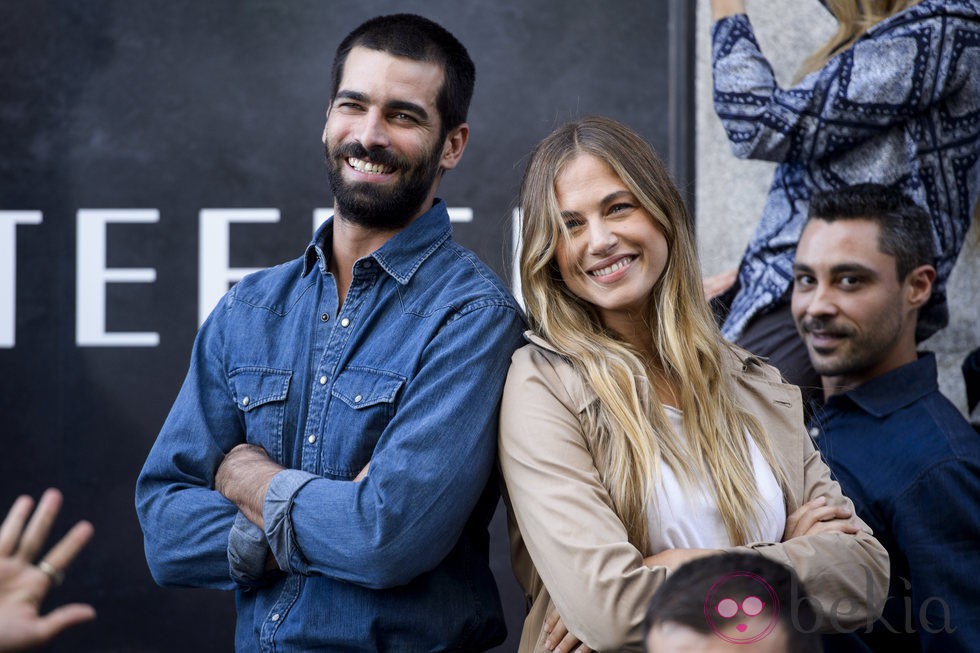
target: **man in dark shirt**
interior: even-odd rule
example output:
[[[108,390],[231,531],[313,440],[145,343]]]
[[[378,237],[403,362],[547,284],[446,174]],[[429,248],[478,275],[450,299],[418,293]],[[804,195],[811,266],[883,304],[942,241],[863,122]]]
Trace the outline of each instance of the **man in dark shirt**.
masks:
[[[795,257],[792,308],[794,319],[816,371],[821,374],[825,403],[815,414],[811,434],[845,492],[891,555],[891,584],[881,620],[854,634],[827,639],[828,650],[919,651],[975,651],[980,638],[980,614],[976,602],[980,577],[980,441],[961,413],[938,391],[935,355],[916,352],[915,333],[918,311],[929,299],[936,273],[934,245],[927,214],[909,199],[880,185],[866,184],[814,197]]]

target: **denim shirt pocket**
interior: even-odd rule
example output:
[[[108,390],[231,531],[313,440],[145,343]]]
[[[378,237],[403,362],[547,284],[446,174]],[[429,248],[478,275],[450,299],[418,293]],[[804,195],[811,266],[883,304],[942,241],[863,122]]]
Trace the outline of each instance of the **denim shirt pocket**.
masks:
[[[324,472],[336,478],[350,479],[356,476],[370,460],[375,447],[382,433],[395,414],[396,402],[400,390],[407,380],[404,376],[388,371],[365,367],[350,366],[339,374],[332,388],[333,397],[327,419],[327,427],[332,437],[328,438],[322,451]]]
[[[233,369],[229,375],[229,381],[237,407],[241,412],[245,424],[246,438],[249,443],[262,445],[271,457],[281,463],[283,430],[287,396],[292,373],[290,371],[256,366]]]

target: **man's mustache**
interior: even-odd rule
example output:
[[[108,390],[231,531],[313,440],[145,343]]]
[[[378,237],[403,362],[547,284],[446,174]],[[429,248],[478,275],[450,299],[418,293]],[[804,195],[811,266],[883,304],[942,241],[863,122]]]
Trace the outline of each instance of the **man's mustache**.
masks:
[[[819,318],[808,318],[800,321],[800,328],[805,333],[812,333],[816,332],[821,335],[827,335],[835,337],[847,337],[853,335],[853,329],[842,325],[836,324],[832,321]]]
[[[398,169],[404,169],[408,167],[407,162],[401,157],[387,149],[379,148],[373,149],[369,151],[356,141],[339,145],[332,150],[325,146],[325,155],[328,159],[333,158],[345,158],[352,157],[373,163],[392,167]]]

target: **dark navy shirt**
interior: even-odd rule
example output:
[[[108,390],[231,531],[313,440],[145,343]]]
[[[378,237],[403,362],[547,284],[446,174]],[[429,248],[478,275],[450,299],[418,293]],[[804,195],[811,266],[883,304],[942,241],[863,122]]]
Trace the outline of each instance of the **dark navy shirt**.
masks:
[[[138,480],[137,503],[150,570],[161,584],[238,590],[236,648],[242,651],[407,651],[484,650],[504,640],[501,606],[488,562],[488,523],[499,497],[494,470],[499,401],[511,354],[522,343],[523,316],[506,287],[474,254],[452,241],[447,207],[441,201],[369,256],[357,260],[346,299],[338,310],[337,284],[328,267],[333,222],[328,222],[300,258],[246,277],[221,301],[198,333],[187,378]],[[226,451],[245,441],[260,445],[286,469],[275,477],[264,502],[264,532],[212,488],[216,469]],[[262,572],[270,552],[279,565],[273,574]],[[369,461],[371,468],[363,481],[352,480]]]
[[[871,628],[861,628],[856,635],[874,651],[924,651],[949,653],[980,650],[980,438],[961,414],[938,390],[935,356],[921,353],[918,359],[846,393],[830,396],[812,424],[811,434],[846,495],[853,500],[858,513],[890,553],[891,579],[888,598],[882,618]],[[861,650],[852,646],[836,645],[831,637],[827,642],[828,653],[835,650]]]

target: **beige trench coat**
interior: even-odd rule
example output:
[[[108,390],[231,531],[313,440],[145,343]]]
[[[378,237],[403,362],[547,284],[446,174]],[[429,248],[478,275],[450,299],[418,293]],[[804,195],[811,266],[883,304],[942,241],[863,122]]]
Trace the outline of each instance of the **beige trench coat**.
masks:
[[[584,410],[596,397],[566,360],[552,350],[546,342],[528,332],[529,344],[514,353],[502,400],[499,448],[514,570],[530,604],[521,639],[520,653],[545,651],[542,624],[547,612],[556,607],[569,630],[595,651],[642,650],[642,623],[649,600],[668,572],[665,567],[645,567],[642,562],[644,554],[631,545],[595,467],[583,426]],[[784,543],[763,542],[742,546],[792,567],[823,612],[823,628],[839,627],[857,628],[879,614],[888,586],[888,556],[866,525],[854,516],[862,530],[859,534],[827,533],[796,538]],[[854,506],[842,493],[805,431],[799,388],[783,382],[778,371],[746,353],[733,351],[729,363],[743,404],[758,418],[767,432],[787,484],[783,489],[787,515],[817,496],[826,496],[830,505]]]

